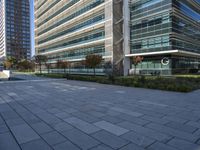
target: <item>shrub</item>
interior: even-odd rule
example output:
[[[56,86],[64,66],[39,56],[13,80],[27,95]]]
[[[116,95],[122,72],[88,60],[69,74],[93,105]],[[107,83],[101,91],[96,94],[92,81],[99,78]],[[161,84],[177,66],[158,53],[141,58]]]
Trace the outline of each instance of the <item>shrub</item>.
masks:
[[[148,88],[155,89],[172,91],[187,92],[200,88],[200,78],[192,78],[176,77],[178,78],[170,77],[159,77],[143,76],[123,77],[116,77],[114,81],[108,78],[109,77],[99,76],[92,76],[76,75],[72,75],[66,74],[68,75],[58,74],[43,74],[43,76],[57,78],[66,78],[71,80],[75,80],[86,81],[95,82],[105,84],[112,84],[124,86],[139,87],[144,88]]]

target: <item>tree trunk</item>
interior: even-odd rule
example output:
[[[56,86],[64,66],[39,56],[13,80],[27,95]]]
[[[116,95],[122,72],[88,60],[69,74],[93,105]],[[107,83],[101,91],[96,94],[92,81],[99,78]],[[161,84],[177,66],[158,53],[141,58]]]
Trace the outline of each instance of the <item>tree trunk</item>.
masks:
[[[136,75],[136,65],[134,65],[135,69],[134,67],[134,75]]]
[[[96,75],[95,68],[93,68],[94,74],[95,77]]]
[[[41,64],[39,65],[40,69],[40,75],[42,73]]]

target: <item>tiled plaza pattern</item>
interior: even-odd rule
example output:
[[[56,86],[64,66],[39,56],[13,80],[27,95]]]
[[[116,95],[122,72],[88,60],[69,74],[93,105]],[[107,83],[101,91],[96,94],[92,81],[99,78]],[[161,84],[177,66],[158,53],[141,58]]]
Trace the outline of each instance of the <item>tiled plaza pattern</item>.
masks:
[[[0,150],[58,150],[151,150],[200,150],[200,91],[185,94],[183,93],[167,92],[152,90],[131,88],[74,81],[41,79],[43,80],[24,80],[20,81],[0,82]]]

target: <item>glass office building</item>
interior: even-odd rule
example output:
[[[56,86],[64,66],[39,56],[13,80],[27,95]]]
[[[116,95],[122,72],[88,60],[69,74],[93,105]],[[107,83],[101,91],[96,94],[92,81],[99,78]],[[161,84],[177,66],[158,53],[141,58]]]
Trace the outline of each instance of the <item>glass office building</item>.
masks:
[[[0,0],[0,61],[2,57],[5,57],[5,2],[4,0]]]
[[[105,62],[110,61],[117,67],[119,75],[131,73],[134,69],[132,60],[134,56],[144,56],[143,62],[137,66],[137,72],[143,74],[159,74],[168,75],[178,73],[194,73],[198,72],[200,64],[200,0],[125,0],[121,1],[107,0],[57,0],[53,1],[39,0],[35,0],[35,36],[36,54],[45,55],[49,58],[49,63],[55,63],[59,60],[66,60],[70,62],[72,67],[71,70],[77,73],[90,73],[90,69],[86,68],[83,63],[86,55],[91,54],[99,54],[103,56],[104,60],[100,66],[98,66],[97,72],[103,74],[104,72],[103,66]]]
[[[0,37],[2,38],[0,41],[0,57],[10,57],[8,56],[14,57],[19,60],[22,59],[28,59],[31,57],[30,26],[30,7],[29,0],[0,0],[0,29],[1,35]]]
[[[200,65],[200,0],[132,0],[130,3],[130,14],[131,12],[130,21],[131,26],[130,29],[130,54],[125,55],[131,59],[134,56],[144,56],[144,61],[137,66],[137,71],[142,74],[162,74],[166,75],[178,73],[195,73],[199,71]]]
[[[103,56],[103,60],[102,65],[98,66],[97,73],[102,74],[104,71],[103,67],[104,63],[108,61],[112,61],[117,62],[122,54],[123,54],[120,48],[119,52],[113,52],[113,49],[121,44],[119,41],[115,46],[112,42],[117,41],[121,38],[122,27],[121,23],[113,24],[122,18],[122,7],[121,3],[114,4],[112,0],[56,0],[52,1],[42,0],[35,0],[35,46],[37,55],[46,55],[48,58],[48,63],[55,64],[59,60],[70,62],[71,69],[69,70],[74,73],[90,73],[90,69],[85,67],[83,62],[87,54],[98,54]],[[115,34],[111,31],[118,29],[119,33]],[[112,11],[116,11],[118,14],[116,17]]]

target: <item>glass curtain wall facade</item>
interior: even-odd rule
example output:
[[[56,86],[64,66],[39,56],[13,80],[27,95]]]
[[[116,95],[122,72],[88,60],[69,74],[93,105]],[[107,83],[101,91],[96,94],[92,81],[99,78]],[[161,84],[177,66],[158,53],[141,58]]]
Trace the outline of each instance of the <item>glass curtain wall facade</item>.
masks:
[[[71,62],[70,72],[77,73],[88,73],[92,72],[92,69],[86,68],[83,62],[86,56],[90,54],[95,54],[102,55],[104,60],[100,66],[99,65],[96,72],[100,74],[104,72],[103,65],[105,61],[112,61],[112,48],[113,50],[112,43],[113,38],[112,31],[112,15],[111,11],[113,6],[112,4],[112,0],[59,0],[55,1],[35,0],[35,46],[37,55],[46,55],[48,58],[48,63],[55,64],[58,60]]]
[[[131,48],[129,56],[135,56],[140,55],[144,56],[144,61],[138,65],[138,71],[143,74],[162,74],[166,75],[176,73],[184,73],[197,72],[199,68],[200,60],[200,18],[200,7],[199,0],[132,0],[130,4],[131,16],[131,28],[130,26],[131,34]]]
[[[3,57],[13,57],[17,59],[17,60],[24,59],[30,59],[31,55],[31,51],[30,32],[30,7],[29,0],[9,0],[3,1],[1,0],[1,7],[3,2],[4,4],[3,8],[4,10],[4,17],[1,18],[2,19],[4,18],[4,25],[3,23],[4,32],[3,37],[4,35],[4,53]]]

